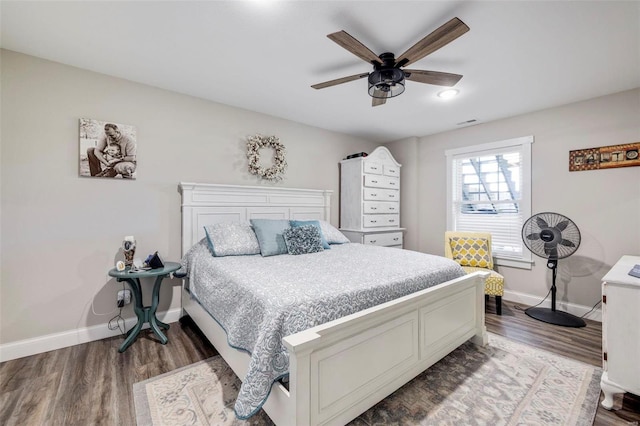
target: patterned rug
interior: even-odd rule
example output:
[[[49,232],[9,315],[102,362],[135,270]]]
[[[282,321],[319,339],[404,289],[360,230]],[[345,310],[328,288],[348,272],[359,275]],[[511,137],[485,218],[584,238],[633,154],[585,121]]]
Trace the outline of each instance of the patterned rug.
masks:
[[[506,339],[489,333],[489,345],[483,348],[466,343],[353,421],[352,425],[560,425],[592,425],[599,399],[601,369]],[[233,406],[241,382],[220,356],[216,357],[134,384],[134,399],[138,426],[213,425],[273,425],[263,410],[246,422],[235,418]]]

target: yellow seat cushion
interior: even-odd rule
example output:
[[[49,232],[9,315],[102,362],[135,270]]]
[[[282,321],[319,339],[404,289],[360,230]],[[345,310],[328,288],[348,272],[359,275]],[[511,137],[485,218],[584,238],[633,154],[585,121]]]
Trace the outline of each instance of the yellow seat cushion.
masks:
[[[468,274],[478,271],[486,272],[490,272],[491,275],[486,279],[485,284],[485,294],[489,295],[498,296],[504,296],[504,277],[500,274],[492,270],[484,268],[475,267],[463,266],[463,270]]]
[[[450,242],[453,259],[454,260],[464,267],[492,268],[492,260],[488,240],[484,238],[464,237],[451,237]]]

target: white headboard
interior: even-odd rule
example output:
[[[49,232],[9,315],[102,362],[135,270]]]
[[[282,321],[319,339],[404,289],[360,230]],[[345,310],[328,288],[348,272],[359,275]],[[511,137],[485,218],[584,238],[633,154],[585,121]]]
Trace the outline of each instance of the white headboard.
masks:
[[[179,186],[182,196],[182,256],[205,235],[203,226],[224,222],[248,222],[253,218],[290,219],[296,220],[315,219],[330,221],[330,198],[333,191],[329,190],[322,190],[270,187],[191,183],[181,182]]]

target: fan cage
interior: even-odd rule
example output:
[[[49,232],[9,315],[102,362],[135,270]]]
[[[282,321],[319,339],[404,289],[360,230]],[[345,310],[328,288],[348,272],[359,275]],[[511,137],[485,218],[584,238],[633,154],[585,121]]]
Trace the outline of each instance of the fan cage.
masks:
[[[540,257],[548,259],[562,259],[568,257],[577,251],[581,241],[581,236],[579,230],[576,225],[572,220],[561,214],[552,212],[545,212],[535,214],[528,219],[524,224],[522,230],[522,240],[531,252]],[[541,237],[534,239],[530,236],[539,235],[544,232],[548,235],[553,234],[555,244],[546,243]],[[551,249],[552,245],[556,252],[555,256]]]

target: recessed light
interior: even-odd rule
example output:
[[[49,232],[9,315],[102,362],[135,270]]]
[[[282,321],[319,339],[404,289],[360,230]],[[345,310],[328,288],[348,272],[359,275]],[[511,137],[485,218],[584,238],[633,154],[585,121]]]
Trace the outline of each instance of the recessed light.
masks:
[[[458,95],[459,94],[459,90],[455,89],[447,89],[442,91],[437,94],[438,97],[444,99],[450,99]]]

